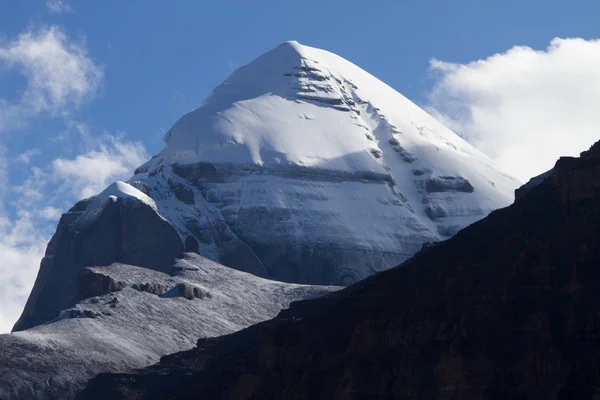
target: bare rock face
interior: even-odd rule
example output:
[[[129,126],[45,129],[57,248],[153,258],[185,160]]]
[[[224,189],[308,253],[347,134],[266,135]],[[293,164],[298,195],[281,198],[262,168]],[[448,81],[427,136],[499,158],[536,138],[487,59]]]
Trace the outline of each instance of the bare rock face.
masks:
[[[100,202],[92,198],[80,202],[61,217],[56,232],[48,245],[46,253],[42,260],[36,282],[22,315],[15,325],[13,331],[21,331],[56,318],[59,312],[91,294],[99,296],[98,290],[103,290],[109,287],[111,283],[100,284],[85,278],[85,267],[110,265],[115,262],[140,266],[162,272],[169,272],[175,258],[183,253],[183,244],[174,228],[149,205],[133,197],[120,198],[112,197]]]
[[[197,349],[163,358],[163,362],[134,374],[101,375],[92,380],[79,399],[121,398],[236,399],[316,398],[341,399],[597,399],[600,395],[600,295],[600,146],[595,146],[579,158],[560,158],[549,177],[531,188],[510,207],[498,210],[446,241],[425,248],[399,267],[384,272],[325,298],[295,303],[273,320],[223,338],[199,341]]]
[[[172,290],[164,295],[171,297],[175,297],[179,296],[189,300],[192,300],[196,298],[202,299],[206,297],[211,298],[213,297],[209,292],[198,287],[196,287],[187,283],[179,283],[171,289]]]
[[[0,335],[0,400],[28,400],[32,399],[69,400],[94,376],[103,372],[122,372],[153,365],[163,356],[193,348],[198,339],[225,335],[273,317],[292,301],[326,294],[339,288],[295,285],[267,280],[220,265],[192,253],[184,253],[183,257],[176,260],[169,274],[137,266],[114,263],[109,266],[86,267],[80,277],[80,285],[86,298],[61,311],[58,317],[47,323],[19,332]]]
[[[444,176],[440,177],[429,178],[426,182],[426,186],[427,192],[431,193],[440,192],[459,192],[472,193],[474,190],[474,188],[469,181],[464,178],[460,177],[448,176]]]
[[[519,200],[521,198],[532,188],[538,185],[544,181],[548,177],[552,174],[552,170],[551,170],[532,178],[525,184],[521,186],[515,190],[515,200]]]

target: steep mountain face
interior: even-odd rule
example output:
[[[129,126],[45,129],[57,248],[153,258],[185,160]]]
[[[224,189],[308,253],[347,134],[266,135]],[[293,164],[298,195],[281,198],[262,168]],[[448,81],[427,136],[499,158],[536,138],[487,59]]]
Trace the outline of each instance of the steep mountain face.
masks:
[[[518,182],[498,171],[491,161],[393,89],[351,63],[331,53],[289,41],[239,69],[207,98],[199,108],[182,117],[165,135],[166,149],[137,170],[133,179],[145,183],[161,214],[171,222],[183,239],[191,235],[198,240],[201,254],[223,264],[262,276],[289,282],[325,284],[349,284],[397,264],[414,254],[424,242],[445,239],[493,210],[510,204]]]
[[[41,263],[36,282],[21,317],[15,325],[13,331],[24,330],[55,318],[63,310],[88,297],[94,289],[86,284],[82,271],[85,267],[109,265],[114,262],[129,264],[167,273],[171,268],[175,258],[183,254],[183,244],[174,228],[158,212],[154,201],[138,189],[124,182],[117,182],[110,186],[97,196],[78,203],[66,213],[62,215],[55,234],[47,246],[46,253]]]
[[[275,319],[223,338],[200,340],[196,349],[166,357],[157,365],[131,374],[99,375],[77,399],[121,398],[228,399],[322,398],[341,399],[391,398],[406,399],[594,399],[600,396],[600,341],[600,295],[600,142],[579,158],[561,158],[551,171],[526,188],[512,206],[494,212],[446,241],[426,248],[398,268],[388,270],[341,291],[318,299],[295,303]]]
[[[0,399],[70,399],[92,377],[101,372],[114,372],[143,367],[154,363],[166,354],[192,348],[199,337],[217,336],[233,332],[274,316],[292,301],[318,296],[336,289],[328,286],[315,287],[271,281],[217,264],[194,253],[184,253],[184,244],[173,227],[160,214],[153,200],[138,189],[147,190],[142,183],[134,183],[138,188],[123,182],[117,182],[97,196],[80,202],[61,218],[57,231],[49,244],[34,288],[22,316],[15,326],[15,333],[0,336]],[[187,247],[198,247],[194,240],[186,240]]]

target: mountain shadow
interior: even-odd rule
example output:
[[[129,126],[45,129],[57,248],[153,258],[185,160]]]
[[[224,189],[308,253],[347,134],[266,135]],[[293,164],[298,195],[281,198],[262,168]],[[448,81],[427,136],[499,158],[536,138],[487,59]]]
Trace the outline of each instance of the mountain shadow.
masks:
[[[600,392],[600,147],[598,143],[578,158],[562,157],[544,181],[520,191],[515,205],[496,211],[442,243],[428,246],[397,268],[376,275],[346,289],[315,300],[297,302],[274,319],[225,337],[199,341],[197,349],[165,357],[157,365],[128,374],[102,374],[93,379],[77,399],[112,398],[290,399],[597,399]]]

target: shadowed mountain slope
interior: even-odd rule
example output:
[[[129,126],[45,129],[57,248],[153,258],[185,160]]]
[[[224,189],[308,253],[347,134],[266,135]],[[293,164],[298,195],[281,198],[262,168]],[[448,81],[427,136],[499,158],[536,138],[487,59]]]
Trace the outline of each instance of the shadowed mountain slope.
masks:
[[[424,249],[399,267],[383,272],[339,292],[317,299],[295,303],[275,319],[225,337],[200,341],[196,349],[163,358],[160,364],[129,374],[103,374],[93,379],[78,399],[120,398],[229,399],[359,399],[387,398],[406,399],[594,399],[600,396],[600,161],[600,145],[595,145],[579,158],[561,158],[549,174],[520,192],[519,199],[512,206],[496,211],[446,241]]]

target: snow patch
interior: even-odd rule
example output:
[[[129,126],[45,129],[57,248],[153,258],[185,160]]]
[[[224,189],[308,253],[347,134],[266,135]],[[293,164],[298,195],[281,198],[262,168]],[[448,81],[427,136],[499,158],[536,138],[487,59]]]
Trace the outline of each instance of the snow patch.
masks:
[[[96,201],[103,202],[110,198],[132,198],[136,199],[149,206],[158,212],[157,206],[153,199],[141,191],[129,184],[121,181],[117,181],[107,187],[106,189],[96,196]]]

